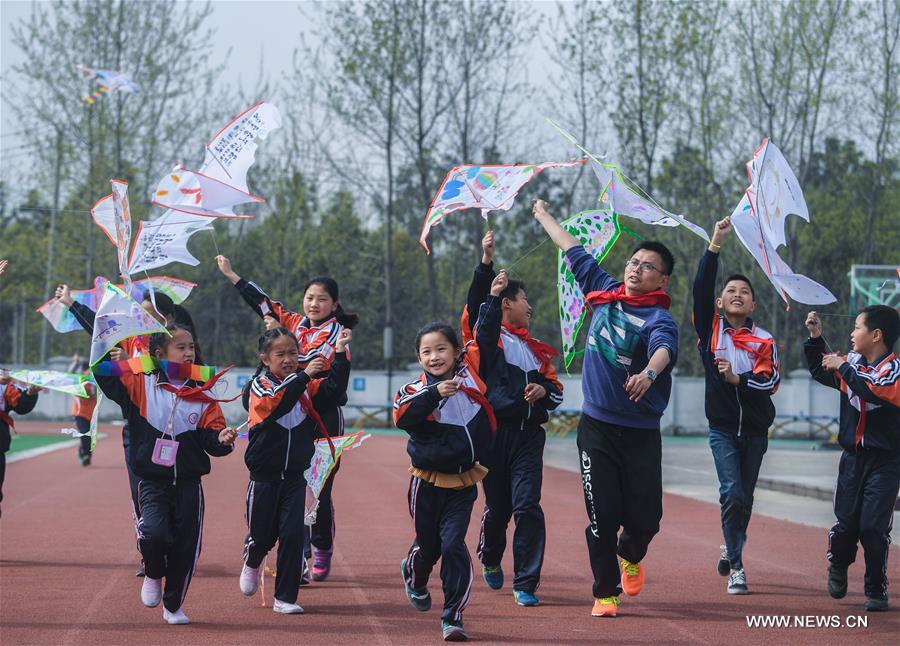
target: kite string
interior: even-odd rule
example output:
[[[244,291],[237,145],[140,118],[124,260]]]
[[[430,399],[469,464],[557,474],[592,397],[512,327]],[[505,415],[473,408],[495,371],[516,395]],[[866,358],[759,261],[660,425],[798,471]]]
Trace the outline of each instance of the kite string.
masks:
[[[539,243],[521,255],[514,261],[509,265],[505,268],[509,271],[525,258],[549,241],[550,239],[548,236]]]

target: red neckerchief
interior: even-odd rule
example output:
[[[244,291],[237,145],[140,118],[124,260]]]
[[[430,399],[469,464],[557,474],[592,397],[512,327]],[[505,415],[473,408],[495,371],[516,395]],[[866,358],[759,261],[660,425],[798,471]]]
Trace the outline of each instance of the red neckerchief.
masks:
[[[732,342],[735,348],[743,350],[753,355],[758,354],[758,351],[751,346],[750,343],[758,343],[764,345],[773,345],[773,340],[760,338],[753,335],[749,329],[742,327],[738,329],[726,327],[724,331],[732,336]]]
[[[543,364],[549,363],[552,359],[552,357],[558,354],[552,347],[530,336],[529,332],[526,328],[516,327],[504,322],[501,324],[504,329],[511,334],[517,337],[526,343],[531,351],[539,361]]]
[[[497,431],[497,421],[492,407],[483,393],[479,389],[463,384],[459,384],[459,391],[463,393],[474,403],[480,405],[487,415],[492,433]]]
[[[178,398],[193,402],[209,403],[222,402],[231,402],[241,396],[241,393],[233,398],[220,400],[212,397],[206,393],[218,380],[222,376],[234,366],[230,366],[216,374],[210,379],[204,383],[194,387],[177,387],[172,384],[167,382],[157,384],[163,389],[174,394]]]
[[[304,390],[299,399],[299,404],[302,410],[314,421],[322,435],[327,439],[332,457],[335,458],[335,449],[330,435],[321,417],[314,407],[308,392]]]
[[[586,295],[586,301],[593,307],[597,305],[607,304],[615,302],[619,302],[636,307],[648,307],[659,306],[665,309],[669,309],[671,304],[671,299],[669,295],[662,290],[658,290],[638,295],[629,295],[625,293],[625,286],[623,282],[615,290],[607,291],[597,291],[591,292]]]

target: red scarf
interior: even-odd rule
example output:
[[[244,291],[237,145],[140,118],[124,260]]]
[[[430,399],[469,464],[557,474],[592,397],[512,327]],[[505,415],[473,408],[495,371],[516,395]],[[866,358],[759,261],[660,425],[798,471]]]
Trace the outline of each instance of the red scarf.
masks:
[[[466,395],[473,403],[480,405],[487,415],[492,433],[497,431],[497,421],[492,407],[483,393],[478,389],[463,384],[459,384],[459,391]]]
[[[669,309],[671,304],[670,296],[662,290],[657,290],[643,294],[629,295],[625,293],[625,286],[623,282],[615,290],[609,291],[597,291],[591,292],[586,295],[587,302],[593,307],[600,305],[617,302],[636,307],[650,307],[659,306],[665,309]]]
[[[743,327],[738,329],[732,328],[725,328],[725,333],[732,335],[732,342],[735,348],[743,350],[754,356],[759,352],[751,346],[750,343],[758,343],[764,345],[773,345],[773,340],[760,338],[752,335],[749,329]]]
[[[330,435],[320,415],[315,409],[307,391],[306,390],[300,395],[299,404],[302,410],[314,421],[322,435],[327,439],[332,457],[335,458],[335,449]]]
[[[172,393],[177,397],[187,401],[207,403],[222,402],[231,402],[241,396],[241,393],[233,398],[220,400],[212,397],[206,393],[218,380],[222,376],[234,366],[230,366],[216,374],[210,379],[199,386],[186,388],[184,386],[178,387],[170,383],[160,383],[159,386],[168,392]]]
[[[501,324],[506,331],[524,341],[537,359],[543,364],[549,363],[552,359],[552,357],[558,354],[552,347],[530,336],[529,331],[525,328],[515,327],[505,322]]]

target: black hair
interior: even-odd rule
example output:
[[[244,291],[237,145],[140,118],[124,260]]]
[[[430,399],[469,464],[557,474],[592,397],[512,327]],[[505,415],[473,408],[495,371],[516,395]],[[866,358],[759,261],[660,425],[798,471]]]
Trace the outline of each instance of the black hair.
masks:
[[[197,341],[196,328],[191,316],[185,308],[177,304],[167,295],[159,291],[153,291],[151,299],[151,291],[147,290],[144,294],[142,301],[151,303],[159,314],[164,316],[168,322],[172,322],[187,327]]]
[[[883,340],[889,351],[895,345],[900,334],[900,315],[897,310],[885,305],[873,305],[860,310],[860,314],[864,315],[865,326],[871,331],[878,329],[882,331]]]
[[[436,332],[442,334],[454,348],[458,349],[462,347],[455,330],[452,326],[445,324],[436,322],[432,322],[422,327],[418,332],[415,338],[416,355],[418,356],[422,338],[427,334]]]
[[[663,244],[657,241],[643,241],[632,250],[632,256],[640,250],[645,250],[657,253],[661,257],[663,265],[662,272],[665,275],[670,276],[674,269],[675,261],[673,256],[669,249]]]
[[[282,337],[287,336],[294,340],[299,349],[299,343],[293,333],[283,327],[277,327],[267,331],[259,337],[258,344],[258,354],[267,354],[275,340]],[[244,386],[241,393],[242,403],[245,410],[249,410],[249,397],[251,385],[254,379],[265,370],[265,365],[261,360],[254,373]]]
[[[731,275],[726,278],[723,284],[723,291],[725,286],[729,283],[733,281],[741,281],[747,284],[751,292],[751,295],[755,302],[755,291],[751,282],[749,278],[745,275],[738,273],[736,273]]]
[[[359,323],[359,316],[354,313],[346,312],[339,302],[339,290],[337,282],[333,278],[326,276],[318,276],[307,281],[303,288],[304,298],[308,289],[313,285],[318,285],[322,286],[337,305],[333,315],[341,326],[351,329]]]
[[[196,342],[193,329],[185,325],[178,323],[173,323],[165,327],[169,334],[163,333],[151,334],[148,347],[148,353],[155,358],[157,349],[165,352],[166,348],[172,340],[172,335],[177,331],[182,330],[190,333],[195,344],[195,356],[194,363],[199,364],[203,364]]]
[[[516,300],[520,291],[525,290],[525,283],[520,280],[511,279],[508,282],[507,286],[503,289],[499,295],[499,299],[507,298],[511,300]]]

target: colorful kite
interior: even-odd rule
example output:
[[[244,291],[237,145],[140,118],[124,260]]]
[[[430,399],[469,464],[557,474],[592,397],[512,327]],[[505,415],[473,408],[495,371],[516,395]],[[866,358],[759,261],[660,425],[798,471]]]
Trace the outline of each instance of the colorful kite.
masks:
[[[138,302],[123,291],[110,283],[106,283],[101,303],[96,311],[91,347],[90,364],[93,368],[112,348],[125,339],[146,334],[162,333],[169,334],[165,327],[147,313]]]
[[[123,73],[117,71],[88,68],[78,63],[77,67],[85,84],[85,92],[81,99],[82,106],[93,105],[102,97],[117,91],[131,94],[140,93],[140,87]],[[91,90],[92,82],[96,82],[96,88]]]
[[[48,370],[20,370],[9,372],[9,377],[24,384],[56,391],[83,398],[91,397],[86,391],[86,384],[93,382],[89,375],[70,373]]]
[[[110,179],[112,193],[98,200],[91,209],[91,213],[95,222],[105,233],[116,248],[120,275],[125,279],[127,285],[131,282],[128,269],[128,255],[131,239],[132,227],[130,209],[127,192],[128,184],[120,180]]]
[[[570,162],[548,162],[536,164],[476,165],[464,165],[453,168],[444,179],[428,210],[419,240],[426,252],[430,253],[427,241],[431,228],[438,224],[447,214],[464,209],[480,209],[485,220],[491,210],[510,210],[520,189],[540,172],[547,168],[574,167],[583,163],[587,160],[579,160]]]
[[[191,282],[166,276],[155,276],[132,282],[130,293],[131,297],[138,301],[142,300],[144,295],[151,287],[155,292],[167,294],[177,305],[187,299],[196,284]],[[51,324],[57,332],[64,333],[83,329],[67,306],[54,298],[37,309]],[[91,311],[96,311],[102,299],[103,285],[109,281],[102,277],[95,277],[94,286],[91,290],[71,290],[71,295],[75,301],[87,306]],[[115,285],[119,288],[124,290],[124,285]]]
[[[789,298],[801,303],[818,305],[835,302],[836,298],[828,289],[804,275],[795,273],[777,253],[777,246],[788,244],[783,229],[788,214],[795,214],[809,222],[809,213],[798,181],[781,152],[776,146],[765,139],[746,166],[750,183],[731,217],[731,222],[740,241],[751,254],[784,300],[789,306]]]
[[[571,270],[571,264],[561,249],[558,253],[558,294],[563,356],[566,369],[578,353],[575,349],[577,338],[585,317],[585,297]],[[593,210],[580,213],[562,222],[562,226],[579,240],[596,260],[598,264],[603,260],[617,240],[620,234],[620,228],[616,214],[610,210]]]
[[[371,435],[358,432],[353,434],[331,438],[334,448],[334,455],[327,438],[317,439],[315,443],[315,451],[309,466],[304,475],[312,501],[307,500],[307,507],[305,515],[305,523],[311,526],[315,521],[319,498],[321,491],[335,467],[339,458],[343,452],[360,446]]]
[[[688,220],[683,216],[669,212],[663,209],[648,195],[639,189],[635,183],[628,181],[617,165],[603,162],[578,143],[574,137],[548,118],[547,122],[565,138],[587,155],[601,188],[600,201],[605,203],[619,216],[630,217],[652,225],[672,227],[682,225],[703,239],[709,241],[708,235],[702,228]]]
[[[266,139],[271,131],[281,127],[281,116],[277,108],[272,104],[261,102],[252,106],[237,116],[215,135],[207,146],[204,162],[199,171],[192,171],[180,165],[161,179],[152,199],[153,204],[188,214],[210,217],[251,217],[247,216],[236,216],[232,210],[235,205],[250,202],[266,202],[261,198],[249,194],[246,174],[255,161],[255,154],[260,141]]]

